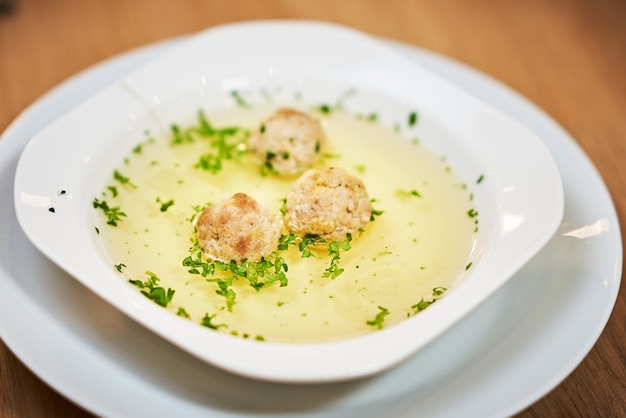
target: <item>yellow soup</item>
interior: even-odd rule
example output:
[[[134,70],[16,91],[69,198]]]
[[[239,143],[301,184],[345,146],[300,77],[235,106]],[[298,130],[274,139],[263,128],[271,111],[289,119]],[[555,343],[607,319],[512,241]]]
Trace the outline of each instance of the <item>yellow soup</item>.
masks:
[[[230,304],[215,279],[232,277],[229,271],[206,275],[190,273],[190,267],[183,265],[195,240],[193,222],[201,208],[240,192],[250,195],[280,217],[284,200],[297,177],[280,177],[263,168],[263,163],[245,152],[246,131],[240,130],[230,138],[243,144],[230,150],[234,158],[222,158],[217,169],[215,160],[200,157],[220,149],[185,126],[165,138],[149,138],[130,152],[96,201],[105,211],[97,228],[110,256],[112,267],[147,294],[160,292],[171,293],[165,308],[190,320],[226,333],[260,340],[293,342],[320,341],[351,337],[393,325],[417,313],[440,296],[470,264],[470,254],[477,224],[471,193],[441,157],[434,155],[416,140],[371,118],[359,117],[341,109],[328,112],[311,112],[321,122],[327,137],[327,145],[319,164],[343,168],[363,181],[373,202],[375,218],[363,233],[353,237],[348,250],[340,250],[337,264],[343,271],[335,277],[324,277],[332,259],[325,248],[312,249],[314,256],[304,258],[296,245],[279,252],[288,267],[286,287],[276,283],[256,291],[245,278],[237,277],[227,289],[230,293]],[[258,129],[263,119],[276,109],[265,106],[238,108],[207,114],[212,127],[237,126],[249,131]]]

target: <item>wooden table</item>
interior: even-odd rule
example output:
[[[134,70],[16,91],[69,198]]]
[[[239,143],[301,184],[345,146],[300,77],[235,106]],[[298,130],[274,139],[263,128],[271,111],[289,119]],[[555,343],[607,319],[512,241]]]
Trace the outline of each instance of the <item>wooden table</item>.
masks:
[[[427,48],[477,68],[517,90],[546,111],[574,137],[597,166],[613,196],[622,225],[626,225],[626,41],[626,2],[619,0],[486,1],[332,0],[301,1],[293,0],[244,1],[198,0],[173,1],[157,0],[12,0],[2,0],[0,20],[0,131],[4,130],[19,113],[53,86],[81,70],[104,59],[138,46],[178,35],[188,34],[220,23],[266,18],[304,18],[337,22],[383,37]],[[553,391],[518,415],[522,417],[626,417],[626,296],[622,291],[606,328],[593,349],[579,367]],[[0,341],[0,417],[81,417],[89,414],[65,399],[37,378]]]

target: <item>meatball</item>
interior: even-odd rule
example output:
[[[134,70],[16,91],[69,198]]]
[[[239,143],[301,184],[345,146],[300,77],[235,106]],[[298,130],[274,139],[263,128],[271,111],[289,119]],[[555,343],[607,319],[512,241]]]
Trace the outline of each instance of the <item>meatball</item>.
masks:
[[[277,173],[289,175],[300,173],[311,166],[318,158],[324,139],[324,133],[319,122],[302,112],[289,108],[281,108],[263,122],[258,132],[249,138],[249,148],[269,167]]]
[[[371,202],[363,182],[358,178],[349,174],[342,168],[322,168],[307,170],[295,183],[287,197],[285,208],[285,223],[290,231],[302,236],[309,234],[319,235],[328,241],[339,240],[345,240],[348,234],[354,234],[366,227],[370,221],[372,212]]]
[[[208,256],[223,261],[240,260],[256,261],[268,255],[276,249],[281,233],[281,225],[279,219],[254,199],[243,193],[237,193],[229,198],[206,208],[199,217],[197,223],[198,242]]]

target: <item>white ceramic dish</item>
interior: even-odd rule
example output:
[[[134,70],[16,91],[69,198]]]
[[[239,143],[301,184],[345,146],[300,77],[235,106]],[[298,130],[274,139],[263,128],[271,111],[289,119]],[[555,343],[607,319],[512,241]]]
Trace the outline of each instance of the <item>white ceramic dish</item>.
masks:
[[[350,379],[377,373],[407,358],[453,325],[490,296],[544,246],[559,225],[563,211],[563,194],[558,170],[546,146],[527,128],[366,36],[344,28],[318,23],[265,22],[225,26],[193,37],[164,56],[112,85],[41,131],[25,148],[17,169],[14,189],[17,218],[28,237],[45,255],[117,309],[187,351],[216,366],[250,377],[287,382],[314,382]],[[439,153],[446,155],[452,166],[467,180],[484,175],[487,180],[475,194],[482,225],[474,249],[472,270],[441,301],[424,312],[396,326],[356,338],[320,344],[295,344],[257,343],[206,330],[159,308],[122,280],[110,268],[110,263],[98,249],[94,235],[95,215],[89,205],[128,148],[120,144],[138,143],[146,129],[156,133],[196,112],[198,108],[209,109],[228,105],[230,90],[256,91],[269,85],[299,91],[313,103],[327,101],[351,87],[363,92],[348,107],[358,112],[387,104],[379,113],[384,121],[403,120],[410,110],[417,109],[422,118],[444,127],[448,135],[430,139],[430,131],[419,132],[425,143]],[[250,43],[250,38],[268,47],[260,49]],[[217,56],[229,56],[228,61],[210,59]],[[67,190],[70,195],[59,198],[60,189]],[[55,207],[54,215],[47,209]]]
[[[463,416],[496,417],[512,416],[551,390],[577,366],[594,344],[608,320],[620,287],[622,256],[620,230],[611,198],[593,165],[569,135],[537,107],[494,80],[444,57],[410,46],[387,42],[392,48],[523,122],[539,135],[553,153],[563,176],[566,212],[561,226],[548,245],[488,300],[407,362],[381,375],[347,385],[341,384],[287,387],[226,375],[160,339],[110,306],[48,260],[31,245],[16,222],[12,199],[15,168],[22,149],[34,134],[102,88],[178,44],[178,39],[143,47],[104,62],[71,78],[35,102],[13,122],[0,139],[0,338],[36,374],[57,391],[98,416],[207,417],[297,416],[302,417],[403,417],[410,416],[453,417]],[[570,233],[592,225],[604,225],[584,240]],[[488,326],[492,317],[497,317],[497,326]]]

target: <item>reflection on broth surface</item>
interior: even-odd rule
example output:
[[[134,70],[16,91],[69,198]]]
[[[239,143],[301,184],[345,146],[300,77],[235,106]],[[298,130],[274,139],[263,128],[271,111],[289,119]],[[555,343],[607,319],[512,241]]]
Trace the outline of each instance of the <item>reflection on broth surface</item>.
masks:
[[[265,105],[212,112],[180,127],[173,127],[170,137],[146,137],[118,167],[94,205],[103,215],[97,228],[115,268],[146,295],[172,312],[221,332],[259,340],[299,342],[327,340],[350,337],[393,325],[417,313],[439,297],[470,264],[470,253],[477,226],[477,214],[472,207],[472,193],[441,157],[431,153],[419,141],[370,117],[361,117],[339,109],[310,110],[309,114],[320,122],[327,139],[315,166],[340,167],[363,182],[372,201],[372,220],[366,228],[341,240],[322,243],[316,237],[296,238],[282,222],[281,240],[277,250],[262,260],[265,264],[213,260],[202,254],[195,232],[195,221],[204,208],[241,192],[253,198],[283,222],[286,197],[300,174],[278,174],[265,160],[245,149],[248,138],[263,128],[262,121],[277,108]],[[410,113],[408,124],[418,123],[416,114]]]

